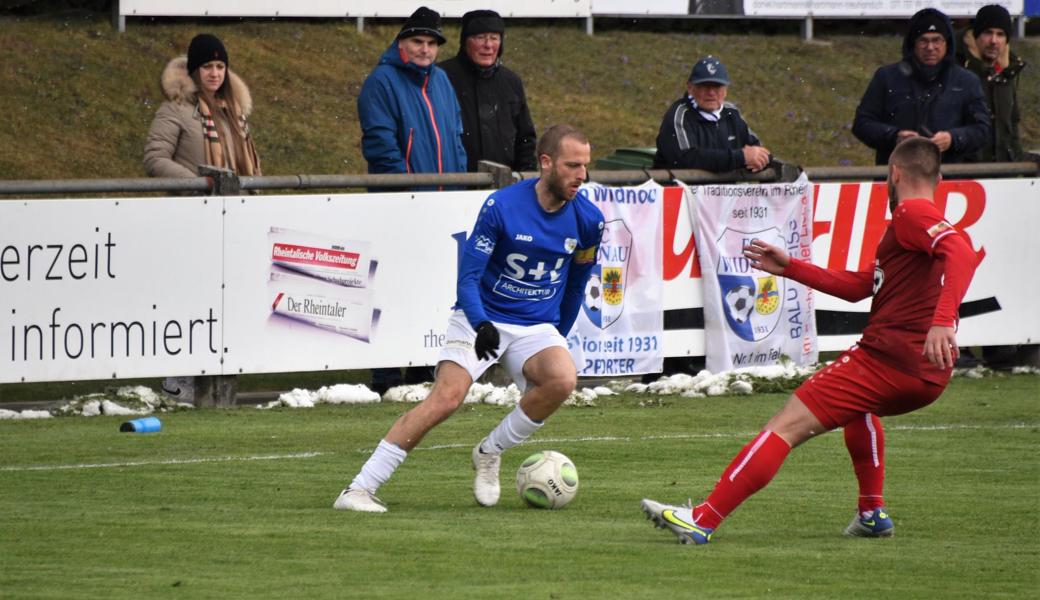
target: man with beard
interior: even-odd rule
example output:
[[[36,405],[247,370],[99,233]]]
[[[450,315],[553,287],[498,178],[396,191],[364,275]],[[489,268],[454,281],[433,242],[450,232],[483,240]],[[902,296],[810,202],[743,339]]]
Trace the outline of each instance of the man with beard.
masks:
[[[989,110],[978,78],[955,63],[953,52],[953,32],[948,17],[940,11],[929,8],[918,12],[911,18],[909,30],[903,42],[903,60],[877,69],[856,110],[852,132],[866,145],[876,150],[876,165],[886,164],[890,153],[899,141],[918,136],[929,139],[939,147],[944,163],[962,162],[988,142],[991,130]]]
[[[536,134],[521,79],[517,74],[503,65],[501,59],[505,46],[505,23],[497,12],[489,10],[475,10],[463,14],[459,54],[439,65],[450,79],[460,104],[463,124],[463,142],[467,157],[467,171],[476,171],[479,160],[488,160],[508,166],[515,171],[532,171],[536,169],[535,150]]]
[[[578,376],[565,339],[576,318],[583,298],[585,284],[595,264],[605,217],[579,188],[586,179],[591,156],[587,138],[572,126],[560,125],[550,128],[539,141],[537,149],[541,177],[523,181],[492,193],[485,201],[463,251],[458,275],[456,308],[449,321],[433,387],[426,399],[398,419],[355,477],[333,504],[336,509],[382,513],[388,509],[374,494],[431,429],[451,416],[461,405],[472,383],[493,364],[499,361],[524,393],[517,406],[472,450],[471,458],[475,470],[474,495],[480,506],[495,506],[500,496],[499,471],[501,453],[532,436],[573,391]]]
[[[874,268],[857,272],[826,269],[790,257],[783,249],[755,239],[745,249],[744,254],[754,269],[793,279],[822,292],[853,302],[873,295],[868,321],[859,343],[800,385],[754,440],[743,447],[723,473],[710,495],[700,505],[680,507],[643,499],[642,509],[656,526],[669,529],[683,543],[708,544],[720,523],[748,498],[771,481],[792,448],[817,435],[841,427],[859,485],[857,512],[844,532],[846,536],[889,537],[895,530],[884,504],[884,433],[878,416],[897,415],[923,408],[938,398],[948,382],[958,353],[956,338],[959,305],[971,281],[978,260],[964,236],[950,225],[932,202],[940,176],[940,152],[937,144],[920,136],[901,141],[890,155],[888,181],[892,220],[878,246]]]
[[[1017,94],[1019,75],[1026,63],[1010,51],[1009,40],[1012,29],[1012,21],[1008,10],[998,5],[988,5],[979,9],[971,27],[963,33],[958,62],[980,79],[993,120],[992,135],[971,159],[978,162],[1011,162],[1025,160],[1019,134],[1020,109]]]

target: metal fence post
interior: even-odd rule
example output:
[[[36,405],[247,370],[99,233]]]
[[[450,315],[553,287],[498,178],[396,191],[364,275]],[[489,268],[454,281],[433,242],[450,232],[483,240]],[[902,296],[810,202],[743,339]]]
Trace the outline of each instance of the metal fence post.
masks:
[[[230,407],[236,405],[237,385],[237,375],[203,375],[194,377],[195,405],[199,407]],[[199,169],[200,175],[211,179],[213,183],[211,194],[215,196],[233,196],[241,194],[241,182],[238,176],[230,170],[201,165]]]
[[[496,189],[500,189],[512,184],[513,180],[511,167],[490,161],[482,160],[478,162],[478,172],[482,172],[491,173],[493,179],[492,184]]]

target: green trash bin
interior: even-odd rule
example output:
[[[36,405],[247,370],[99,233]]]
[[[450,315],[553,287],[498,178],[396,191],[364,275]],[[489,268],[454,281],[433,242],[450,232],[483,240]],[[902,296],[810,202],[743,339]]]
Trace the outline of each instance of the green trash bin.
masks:
[[[595,170],[619,170],[648,169],[652,167],[654,158],[656,151],[656,147],[646,147],[640,148],[619,148],[611,155],[597,160],[595,164]]]

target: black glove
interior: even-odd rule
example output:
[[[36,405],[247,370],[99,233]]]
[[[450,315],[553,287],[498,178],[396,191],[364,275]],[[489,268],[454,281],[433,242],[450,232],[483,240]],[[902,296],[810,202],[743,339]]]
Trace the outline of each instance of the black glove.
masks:
[[[478,358],[482,360],[490,358],[498,358],[498,347],[500,343],[500,339],[499,332],[490,321],[485,321],[480,323],[476,329],[477,334],[474,346],[475,352]]]

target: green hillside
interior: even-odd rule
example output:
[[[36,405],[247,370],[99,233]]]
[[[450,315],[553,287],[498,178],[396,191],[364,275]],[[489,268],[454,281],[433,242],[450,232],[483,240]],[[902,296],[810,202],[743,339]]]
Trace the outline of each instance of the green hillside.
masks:
[[[115,33],[104,14],[24,18],[0,17],[0,115],[0,179],[111,177],[142,177],[141,153],[148,127],[161,99],[157,80],[168,59],[184,51],[193,34],[208,30],[225,40],[232,67],[250,84],[256,105],[252,126],[265,174],[364,172],[355,102],[364,78],[397,31],[397,25],[378,24],[358,34],[354,21],[265,20],[204,22],[131,20],[126,33]],[[679,95],[693,60],[709,52],[723,58],[734,81],[729,95],[764,142],[779,158],[804,165],[872,164],[872,154],[851,135],[850,126],[855,107],[876,66],[897,59],[901,40],[897,35],[828,37],[825,26],[817,26],[818,42],[803,43],[794,35],[680,33],[611,29],[586,37],[581,21],[512,25],[507,31],[505,63],[523,76],[537,129],[567,120],[590,134],[596,159],[621,146],[652,146],[665,108]],[[1012,47],[1030,63],[1020,83],[1025,147],[1040,148],[1040,43],[1014,40]],[[457,52],[458,24],[451,20],[441,59]]]

